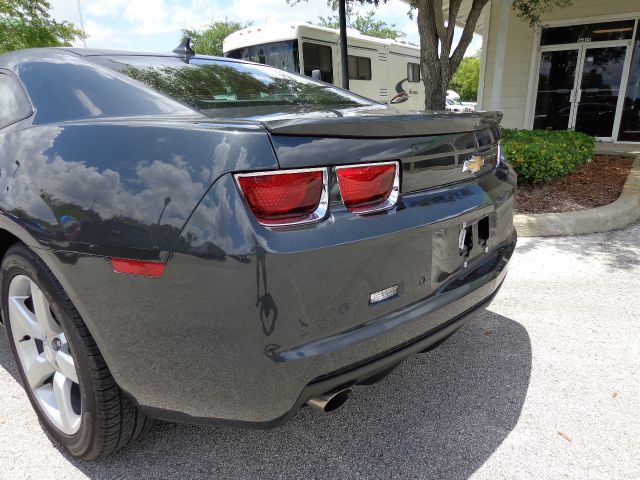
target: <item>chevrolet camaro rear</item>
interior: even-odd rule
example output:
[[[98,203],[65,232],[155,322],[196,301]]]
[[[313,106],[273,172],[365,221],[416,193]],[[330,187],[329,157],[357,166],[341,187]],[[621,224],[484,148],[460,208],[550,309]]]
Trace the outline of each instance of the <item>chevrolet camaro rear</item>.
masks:
[[[269,67],[184,53],[164,55],[68,49],[29,50],[0,57],[0,91],[14,99],[0,116],[0,236],[3,258],[0,274],[3,320],[28,396],[46,428],[74,455],[91,460],[117,450],[149,429],[151,418],[260,427],[279,425],[306,404],[328,411],[337,408],[364,384],[378,381],[409,355],[432,348],[459,329],[473,312],[487,305],[500,287],[517,240],[512,224],[516,177],[500,150],[499,114],[402,113],[326,84]]]

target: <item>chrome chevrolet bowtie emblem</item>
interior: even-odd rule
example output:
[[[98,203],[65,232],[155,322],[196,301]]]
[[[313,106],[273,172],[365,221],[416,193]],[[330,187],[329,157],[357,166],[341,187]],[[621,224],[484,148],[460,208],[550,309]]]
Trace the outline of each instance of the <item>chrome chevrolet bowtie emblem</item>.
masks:
[[[462,173],[468,171],[472,173],[477,173],[481,169],[485,162],[484,157],[478,156],[472,156],[471,159],[464,161],[462,169]]]

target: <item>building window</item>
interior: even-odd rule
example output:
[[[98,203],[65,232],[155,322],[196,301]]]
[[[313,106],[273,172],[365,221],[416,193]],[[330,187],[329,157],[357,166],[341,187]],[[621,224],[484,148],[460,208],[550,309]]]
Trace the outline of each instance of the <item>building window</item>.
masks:
[[[413,83],[421,81],[420,80],[420,65],[415,63],[407,63],[407,78],[409,82],[413,82]]]
[[[321,80],[329,83],[333,83],[333,75],[332,52],[331,47],[312,43],[305,42],[303,45],[304,74],[311,77],[313,70],[319,70],[321,75]]]
[[[371,59],[367,57],[354,56],[350,55],[348,57],[348,67],[349,79],[358,80],[372,80],[371,65]]]
[[[640,29],[636,35],[633,54],[629,74],[621,121],[619,130],[618,141],[627,141],[640,142]]]
[[[599,41],[622,40],[632,39],[634,27],[634,20],[600,23],[575,25],[559,27],[543,28],[541,35],[541,45],[571,44],[576,43],[586,43]]]

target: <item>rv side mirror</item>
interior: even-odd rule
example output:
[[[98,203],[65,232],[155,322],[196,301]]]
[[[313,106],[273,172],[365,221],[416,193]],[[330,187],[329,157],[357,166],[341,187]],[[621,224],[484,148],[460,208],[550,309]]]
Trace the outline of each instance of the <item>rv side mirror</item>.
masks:
[[[318,69],[313,69],[312,72],[311,76],[312,78],[317,80],[321,80],[321,71]]]

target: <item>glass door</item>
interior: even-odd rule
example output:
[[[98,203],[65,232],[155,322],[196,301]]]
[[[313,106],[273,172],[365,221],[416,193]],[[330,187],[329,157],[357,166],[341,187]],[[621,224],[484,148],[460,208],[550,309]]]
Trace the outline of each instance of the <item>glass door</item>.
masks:
[[[607,47],[583,47],[579,85],[576,97],[576,110],[573,125],[575,130],[605,139],[612,138],[614,124],[616,117],[627,50],[627,46],[609,46]]]
[[[534,129],[544,129],[565,130],[571,127],[573,108],[577,68],[580,50],[577,48],[573,49],[541,51],[536,103],[533,126]]]

